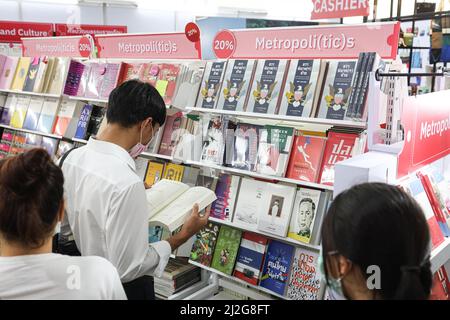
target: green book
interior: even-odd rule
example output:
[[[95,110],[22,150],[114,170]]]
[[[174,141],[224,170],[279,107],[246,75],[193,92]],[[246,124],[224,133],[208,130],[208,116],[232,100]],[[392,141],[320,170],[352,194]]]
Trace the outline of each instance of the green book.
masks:
[[[241,239],[242,231],[223,225],[220,230],[219,235],[214,253],[212,262],[211,267],[226,274],[231,275],[233,271]]]

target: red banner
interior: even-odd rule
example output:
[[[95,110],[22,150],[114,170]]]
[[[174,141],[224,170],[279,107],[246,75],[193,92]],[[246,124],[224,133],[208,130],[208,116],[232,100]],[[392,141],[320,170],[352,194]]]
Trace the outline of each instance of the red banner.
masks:
[[[449,109],[450,91],[448,90],[406,98],[403,104],[403,114],[401,119],[404,127],[405,140],[403,149],[399,157],[398,172],[398,179],[413,172],[430,163],[450,154],[450,114]]]
[[[26,38],[22,39],[22,52],[23,56],[33,57],[38,56],[70,57],[75,57],[85,58],[90,56],[93,46],[93,39],[89,34],[84,36],[58,37],[51,37],[35,39],[31,38]]]
[[[127,26],[121,25],[96,25],[82,24],[78,25],[60,24],[56,24],[55,27],[56,36],[75,36],[88,34],[92,35],[103,34],[118,34],[127,33]]]
[[[370,7],[369,0],[312,0],[313,4],[313,10],[311,14],[311,19],[323,19],[340,18],[354,16],[368,16]]]
[[[53,36],[53,24],[49,23],[20,22],[14,21],[0,21],[0,42],[5,42],[9,43],[16,42],[20,42],[22,37],[49,37]]]

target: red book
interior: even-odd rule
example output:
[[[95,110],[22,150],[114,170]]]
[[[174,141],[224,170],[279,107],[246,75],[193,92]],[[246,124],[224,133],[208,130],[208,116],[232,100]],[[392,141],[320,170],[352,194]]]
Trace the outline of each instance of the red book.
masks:
[[[287,178],[290,178],[303,181],[316,182],[319,176],[320,166],[326,141],[326,139],[321,137],[299,135],[295,137],[287,170]]]
[[[139,72],[139,79],[144,82],[151,84],[152,86],[156,86],[156,82],[157,82],[160,70],[160,65],[153,63],[145,63],[144,65],[143,63]]]
[[[171,156],[174,148],[178,141],[179,132],[181,127],[182,121],[182,114],[180,113],[174,114],[176,115],[167,116],[166,121],[164,126],[164,130],[158,154],[162,155]]]
[[[170,105],[174,96],[176,88],[176,84],[177,78],[180,72],[180,65],[172,64],[161,64],[157,82],[162,80],[163,82],[167,81],[167,86],[165,90],[165,94],[162,94],[166,105]],[[158,87],[157,83],[155,86]]]
[[[442,266],[435,274],[433,278],[433,285],[431,290],[430,299],[431,300],[450,300],[450,282],[444,266]]]
[[[334,165],[339,162],[348,159],[352,157],[352,153],[355,142],[359,135],[355,133],[347,133],[335,132],[331,131],[328,136],[328,138],[325,149],[324,155],[321,166],[321,169],[318,182],[321,184],[330,185],[334,185]]]
[[[245,232],[243,233],[234,271],[234,276],[252,284],[257,285],[260,278],[261,271],[264,260],[268,239],[263,236],[249,232]]]
[[[140,77],[140,72],[143,65],[142,63],[123,63],[123,66],[120,78],[117,85],[119,85],[124,82],[133,79],[139,79]]]

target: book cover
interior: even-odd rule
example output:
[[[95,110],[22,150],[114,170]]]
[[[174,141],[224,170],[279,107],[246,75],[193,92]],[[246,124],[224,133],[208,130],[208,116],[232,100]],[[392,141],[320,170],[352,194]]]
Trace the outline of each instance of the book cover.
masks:
[[[190,187],[192,187],[196,186],[197,181],[200,174],[200,168],[190,167],[186,166],[184,169],[183,178],[182,177],[182,182],[186,184]]]
[[[310,243],[314,230],[315,222],[318,215],[319,204],[322,191],[308,188],[300,188],[297,192],[290,222],[288,237],[306,243]]]
[[[55,138],[46,137],[42,137],[42,140],[41,147],[45,149],[53,159],[54,154],[56,153],[59,140]]]
[[[42,84],[42,88],[41,92],[44,93],[48,93],[50,89],[50,86],[54,78],[57,66],[57,58],[55,57],[48,57],[47,60],[47,70],[44,76],[43,82]]]
[[[213,191],[215,191],[217,183],[217,178],[204,172],[198,174],[197,180],[195,185],[204,187]]]
[[[224,150],[223,165],[228,167],[232,165],[234,155],[235,143],[235,134],[237,126],[237,119],[225,116],[222,119],[222,128],[225,146],[224,145]]]
[[[212,222],[208,222],[206,226],[196,234],[196,238],[192,247],[190,259],[203,265],[209,267],[211,264],[212,259],[217,240],[219,234],[220,226]]]
[[[137,69],[138,74],[137,75],[139,80],[144,81],[142,82],[148,83],[155,87],[158,79],[160,69],[160,65],[157,63],[145,63],[140,65],[138,71]],[[129,76],[134,77],[136,72],[137,66],[128,66],[128,72],[130,73]]]
[[[258,220],[257,229],[264,232],[276,235],[284,238],[287,234],[296,192],[296,187],[291,185],[276,184],[270,183],[266,183],[262,209],[261,209]]]
[[[217,108],[229,111],[244,111],[244,107],[248,91],[250,86],[256,60],[229,60],[227,66],[226,72],[225,72],[223,85],[219,97]]]
[[[164,63],[160,65],[160,69],[158,73],[158,79],[155,85],[155,88],[159,89],[159,92],[163,98],[166,105],[171,105],[176,93],[177,84],[177,80],[180,73],[181,67],[179,64],[174,64]]]
[[[91,64],[84,64],[84,66],[78,82],[78,88],[75,95],[79,97],[83,97],[85,96],[88,83],[90,74],[91,74]]]
[[[281,84],[283,83],[287,62],[286,60],[260,60],[256,68],[255,75],[251,91],[250,97],[248,101],[247,111],[269,114],[274,114],[277,108]]]
[[[64,90],[64,94],[71,96],[76,96],[79,89],[80,83],[85,67],[86,66],[82,63],[71,59],[70,64],[68,69],[67,78],[65,84]]]
[[[42,56],[40,59],[39,66],[34,83],[33,89],[32,91],[36,93],[40,93],[43,92],[45,79],[48,70],[48,64],[49,58],[46,56]]]
[[[443,175],[438,169],[432,168],[429,174],[430,182],[435,196],[439,203],[444,214],[445,219],[450,229],[450,190],[447,185],[447,181],[445,179]]]
[[[1,121],[2,112],[3,114],[4,107],[6,103],[7,97],[7,95],[0,94],[0,119]]]
[[[256,168],[256,172],[269,175],[284,176],[286,171],[293,141],[294,129],[289,127],[285,127],[266,125],[260,132],[260,136],[258,148],[258,155]]]
[[[231,222],[238,193],[239,189],[240,177],[227,174],[221,174],[218,181],[215,191],[217,199],[218,200],[214,201],[211,207],[210,216],[214,218],[222,220]]]
[[[7,59],[7,56],[3,54],[0,54],[0,75],[2,74],[3,70],[4,67]]]
[[[173,180],[177,181],[181,181],[183,176],[184,168],[184,166],[182,165],[171,163],[167,163],[165,167],[163,179]]]
[[[10,89],[12,84],[17,66],[19,61],[19,57],[7,57],[5,61],[4,66],[0,75],[0,89]]]
[[[124,62],[123,64],[124,64],[121,74],[121,79],[120,77],[119,85],[124,82],[130,80],[135,79],[139,79],[140,77],[140,72],[143,65],[142,63],[128,63]]]
[[[243,232],[242,238],[233,275],[236,277],[256,286],[259,281],[268,241],[266,237],[250,232]]]
[[[336,120],[343,120],[348,107],[348,102],[352,89],[352,84],[355,73],[356,61],[351,60],[341,61],[333,61],[335,60],[329,62],[329,68],[326,80],[324,86],[324,90],[320,105],[318,117]]]
[[[308,250],[298,247],[295,251],[291,273],[287,293],[287,297],[292,300],[318,300],[319,298],[321,281],[318,260],[319,253]]]
[[[233,219],[233,224],[245,230],[256,231],[260,212],[264,202],[264,193],[266,182],[255,180],[247,178],[243,178],[241,183]]]
[[[321,64],[320,60],[291,60],[286,81],[282,92],[279,114],[283,115],[301,117],[310,117],[312,113],[314,100],[316,89],[320,90],[320,85],[318,82]]]
[[[60,95],[63,90],[65,83],[66,78],[70,60],[70,58],[63,57],[54,58],[53,67],[53,72],[52,76],[49,80],[49,84],[48,91],[49,94],[55,94]]]
[[[201,162],[216,164],[221,165],[223,161],[224,143],[223,131],[222,126],[222,120],[220,116],[213,116],[209,122],[205,137],[203,139],[201,158]]]
[[[7,129],[4,129],[1,137],[0,146],[0,159],[5,159],[9,154],[14,137],[15,131]]]
[[[20,57],[15,72],[14,78],[11,85],[11,90],[15,90],[22,91],[27,76],[31,61],[31,57]]]
[[[73,116],[77,105],[77,101],[71,100],[63,100],[58,111],[57,116],[55,122],[55,126],[53,132],[55,134],[62,136],[64,136],[68,128],[70,122]]]
[[[361,52],[358,57],[358,58],[352,84],[352,91],[349,97],[348,106],[346,113],[346,118],[351,118],[354,110],[356,107],[363,77],[363,74],[366,68],[367,62],[367,53]]]
[[[46,133],[52,133],[57,112],[58,112],[59,103],[59,99],[57,98],[45,98],[41,113],[38,121],[37,128],[38,131]]]
[[[82,101],[78,101],[76,104],[75,109],[73,113],[73,115],[64,134],[64,137],[70,139],[74,138],[76,133],[77,127],[83,110],[85,105]]]
[[[292,262],[292,258],[294,253],[294,247],[290,245],[278,241],[272,240],[269,243],[265,259],[263,271],[260,283],[260,286],[264,287],[280,295],[284,295],[289,281],[289,274]]]
[[[12,115],[10,124],[12,127],[19,128],[23,128],[24,121],[26,116],[27,112],[30,102],[30,96],[20,95],[19,94],[17,101],[16,106]]]
[[[74,138],[81,139],[85,139],[90,118],[93,106],[93,105],[89,104],[85,104],[80,115],[80,117],[77,126]]]
[[[100,89],[100,99],[108,99],[110,94],[112,90],[116,87],[120,73],[122,65],[121,63],[107,63],[106,65],[106,69],[105,73],[103,77],[102,85]]]
[[[153,161],[149,161],[148,165],[145,179],[145,183],[151,186],[157,182],[162,179],[163,174],[164,170],[164,163]]]
[[[0,124],[6,125],[10,126],[9,125],[11,121],[12,114],[13,114],[17,103],[18,97],[18,95],[14,94],[8,94],[7,98],[3,107],[3,111],[1,115]]]
[[[263,127],[258,125],[249,124],[243,123],[238,123],[235,133],[234,150],[232,163],[232,167],[244,170],[254,171],[256,165],[258,153],[258,146],[259,142],[260,132]]]
[[[107,70],[107,63],[90,63],[90,73],[85,92],[85,97],[95,99],[99,99],[100,97],[101,89],[103,84],[104,76]]]
[[[55,163],[59,163],[59,161],[64,155],[72,149],[74,148],[74,143],[66,141],[61,140],[58,145],[57,151],[56,151],[54,159]]]
[[[211,267],[219,271],[228,275],[231,275],[233,271],[235,263],[241,240],[242,231],[223,225],[220,229],[211,265]]]
[[[286,177],[293,179],[310,182],[317,182],[320,169],[320,166],[326,142],[326,138],[313,136],[299,135],[294,138],[292,150],[287,170]]]
[[[171,156],[174,149],[178,142],[181,127],[182,123],[182,115],[178,113],[174,115],[167,116],[166,121],[164,127],[164,132],[161,141],[158,153],[162,155]]]
[[[338,162],[345,160],[352,157],[352,151],[356,140],[359,134],[336,132],[330,132],[327,140],[319,176],[319,183],[327,185],[334,185],[334,165]]]
[[[38,57],[33,57],[30,63],[25,82],[23,87],[23,91],[32,92],[36,81],[37,75],[40,65],[40,58]]]
[[[161,241],[163,232],[163,227],[155,225],[149,225],[149,233],[148,242],[150,243],[154,243],[160,241]]]
[[[225,61],[217,62],[219,61],[211,61],[207,63],[204,74],[201,89],[200,89],[196,104],[197,108],[207,108],[211,109],[215,108],[222,83],[224,74],[224,70],[226,65]]]
[[[433,284],[432,286],[429,300],[450,300],[450,282],[446,271],[445,266],[441,266],[434,275],[433,278]]]
[[[380,63],[381,59],[379,55],[375,52],[370,52],[367,64],[367,66],[363,75],[363,78],[361,86],[361,91],[358,97],[356,108],[352,112],[351,116],[361,121],[364,121],[367,115],[366,112],[366,106],[367,94],[369,85],[370,73],[377,70],[380,66],[385,63]]]
[[[95,105],[93,105],[90,117],[86,134],[86,138],[84,138],[88,140],[91,136],[96,136],[98,132],[106,112],[106,108],[101,106]]]

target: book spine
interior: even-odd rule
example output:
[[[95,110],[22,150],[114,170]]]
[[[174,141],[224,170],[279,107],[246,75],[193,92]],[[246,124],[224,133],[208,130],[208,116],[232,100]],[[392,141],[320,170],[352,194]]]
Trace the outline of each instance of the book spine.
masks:
[[[363,62],[366,56],[366,52],[360,52],[355,72],[356,74],[354,78],[351,87],[352,85],[352,91],[349,100],[347,112],[347,117],[352,114],[353,111],[356,98],[356,91],[357,85],[361,76],[361,70]]]
[[[358,96],[358,100],[356,106],[356,108],[353,113],[353,117],[358,118],[356,119],[361,119],[365,103],[367,93],[368,89],[369,79],[370,73],[373,69],[374,62],[375,60],[376,54],[376,52],[369,53],[369,58],[367,64],[366,69],[363,75],[363,81],[360,95]]]

